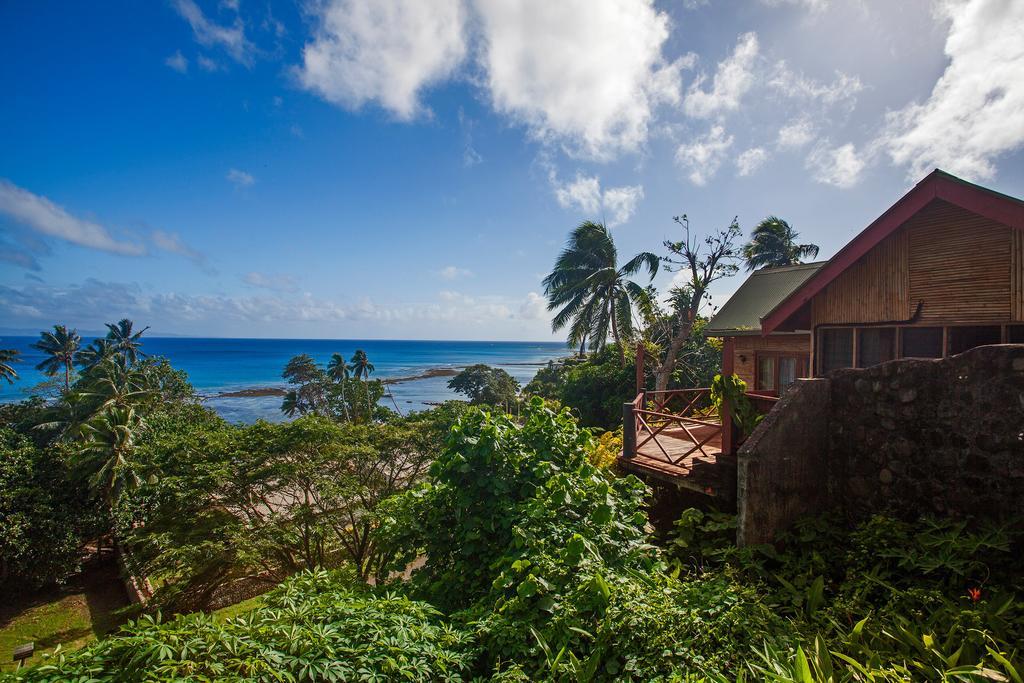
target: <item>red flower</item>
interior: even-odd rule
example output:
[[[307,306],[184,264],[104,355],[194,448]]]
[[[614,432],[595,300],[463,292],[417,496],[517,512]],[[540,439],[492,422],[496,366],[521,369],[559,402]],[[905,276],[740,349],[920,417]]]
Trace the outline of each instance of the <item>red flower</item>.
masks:
[[[981,589],[976,587],[974,588],[968,588],[967,592],[972,602],[977,603],[981,598]]]

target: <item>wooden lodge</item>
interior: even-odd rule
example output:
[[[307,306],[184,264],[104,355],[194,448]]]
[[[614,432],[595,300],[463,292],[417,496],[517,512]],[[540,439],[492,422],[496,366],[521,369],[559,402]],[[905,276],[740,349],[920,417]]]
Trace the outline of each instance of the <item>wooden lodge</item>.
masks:
[[[899,358],[944,358],[982,345],[1024,342],[1024,202],[935,170],[827,261],[755,271],[710,321],[704,333],[723,340],[722,374],[734,374],[746,382],[748,395],[766,412],[797,378],[820,376],[839,368],[868,367]],[[624,406],[624,452],[620,461],[626,469],[725,499],[735,498],[735,453],[740,441],[729,416],[708,413],[705,389],[653,392],[641,389],[633,402]]]

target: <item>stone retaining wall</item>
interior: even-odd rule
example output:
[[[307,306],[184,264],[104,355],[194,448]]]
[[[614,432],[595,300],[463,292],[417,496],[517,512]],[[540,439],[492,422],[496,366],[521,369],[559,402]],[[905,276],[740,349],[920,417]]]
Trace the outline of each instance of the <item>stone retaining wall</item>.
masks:
[[[739,451],[740,543],[756,543],[769,541],[797,515],[838,507],[852,518],[883,510],[900,515],[1018,515],[1024,495],[1024,345],[986,346],[943,360],[900,360],[865,369],[839,370],[822,379],[803,380],[780,402]]]

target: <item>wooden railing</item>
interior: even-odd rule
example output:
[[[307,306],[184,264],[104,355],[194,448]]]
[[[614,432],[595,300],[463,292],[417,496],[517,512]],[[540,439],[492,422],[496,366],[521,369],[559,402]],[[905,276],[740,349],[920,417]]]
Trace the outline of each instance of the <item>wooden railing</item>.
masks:
[[[633,457],[646,445],[653,443],[667,462],[677,464],[698,451],[706,457],[710,456],[705,447],[718,436],[720,452],[732,453],[741,440],[735,432],[727,405],[723,407],[722,414],[712,405],[709,388],[695,388],[658,391],[641,391],[631,402],[623,404],[624,435],[623,440],[623,453],[625,457]],[[747,393],[759,412],[768,413],[779,398],[763,394]],[[664,433],[670,428],[674,428],[671,434]],[[670,441],[673,448],[665,448]],[[679,443],[685,444],[680,450]]]

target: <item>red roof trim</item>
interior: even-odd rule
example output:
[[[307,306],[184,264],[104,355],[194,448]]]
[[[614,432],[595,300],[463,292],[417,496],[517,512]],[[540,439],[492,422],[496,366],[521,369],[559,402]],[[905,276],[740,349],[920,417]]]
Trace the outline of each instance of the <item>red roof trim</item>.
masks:
[[[972,184],[937,169],[932,172],[845,246],[827,263],[765,316],[761,319],[762,335],[770,334],[839,275],[934,199],[940,199],[992,220],[1015,228],[1024,229],[1024,201]]]

